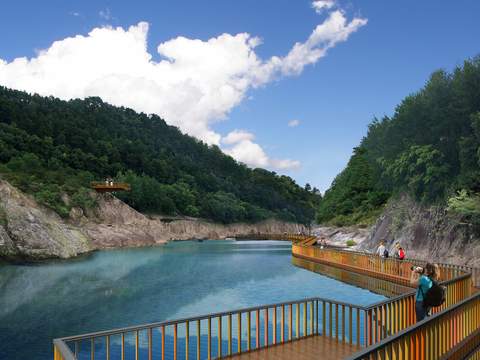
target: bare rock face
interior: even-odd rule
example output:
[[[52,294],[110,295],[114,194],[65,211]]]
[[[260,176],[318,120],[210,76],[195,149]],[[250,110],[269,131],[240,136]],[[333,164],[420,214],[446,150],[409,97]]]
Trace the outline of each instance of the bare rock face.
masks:
[[[148,217],[138,212],[110,194],[95,195],[98,207],[85,213],[81,208],[71,208],[68,220],[64,220],[52,211],[38,204],[35,200],[4,181],[0,180],[0,257],[7,258],[37,260],[51,258],[68,258],[99,249],[128,247],[151,246],[165,243],[170,240],[211,239],[221,239],[249,233],[271,233],[298,232],[307,230],[301,225],[271,220],[255,224],[234,224],[224,225],[193,218],[167,218],[160,216]]]
[[[391,200],[382,215],[371,229],[370,236],[361,245],[362,249],[373,251],[381,240],[385,240],[388,249],[389,246],[392,251],[395,243],[399,242],[406,251],[407,257],[423,259],[435,262],[440,262],[462,264],[480,267],[480,239],[471,226],[460,222],[459,218],[447,213],[444,207],[440,206],[424,207],[405,194],[399,199]]]
[[[56,258],[68,258],[91,250],[89,238],[78,228],[68,225],[55,213],[38,205],[35,201],[4,181],[0,181],[0,207],[2,211],[2,221],[0,225],[0,255],[7,257],[16,257],[33,259]]]
[[[313,228],[313,234],[320,239],[328,239],[328,244],[336,246],[346,246],[347,241],[352,240],[357,244],[348,248],[352,250],[356,250],[360,247],[362,242],[369,238],[370,232],[370,228],[361,228],[357,226],[336,227],[322,226],[317,226]]]
[[[8,233],[2,225],[0,225],[0,256],[8,257],[12,257],[15,255],[16,251],[14,244]]]
[[[84,226],[84,230],[92,240],[92,245],[96,248],[109,248],[143,246],[148,246],[165,243],[170,240],[215,239],[222,239],[250,233],[272,233],[297,232],[306,230],[304,226],[292,223],[286,223],[274,220],[269,220],[254,224],[248,224],[240,223],[224,225],[210,222],[202,219],[190,218],[160,217],[162,216],[148,217],[136,211],[112,195],[107,194],[99,196],[97,200],[98,206],[90,222]]]

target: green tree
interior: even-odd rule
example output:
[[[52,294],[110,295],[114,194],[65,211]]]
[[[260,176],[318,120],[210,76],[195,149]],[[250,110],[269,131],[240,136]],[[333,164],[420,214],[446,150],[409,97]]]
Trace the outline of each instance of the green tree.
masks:
[[[396,186],[400,189],[404,188],[410,191],[417,199],[425,201],[433,200],[442,195],[445,188],[445,180],[448,173],[448,166],[445,162],[443,154],[430,145],[420,146],[414,145],[400,155],[394,162],[385,164],[385,172],[393,181]]]

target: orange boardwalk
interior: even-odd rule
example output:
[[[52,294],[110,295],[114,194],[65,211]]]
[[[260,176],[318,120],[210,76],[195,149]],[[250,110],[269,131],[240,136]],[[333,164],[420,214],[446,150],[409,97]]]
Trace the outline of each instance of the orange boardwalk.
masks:
[[[320,336],[314,336],[270,347],[234,356],[230,359],[241,360],[280,360],[284,359],[291,360],[308,360],[312,359],[335,360],[346,358],[360,349],[356,346],[339,342],[328,337]]]

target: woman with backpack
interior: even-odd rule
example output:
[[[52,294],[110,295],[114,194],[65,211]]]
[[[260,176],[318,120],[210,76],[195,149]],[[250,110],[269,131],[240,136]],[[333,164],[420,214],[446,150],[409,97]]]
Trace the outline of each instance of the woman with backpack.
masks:
[[[410,281],[411,285],[417,285],[415,310],[416,312],[416,318],[417,322],[423,320],[427,315],[428,317],[432,306],[430,297],[437,294],[430,294],[429,291],[434,287],[438,287],[437,282],[439,278],[439,268],[437,264],[427,263],[425,268],[412,266],[411,270],[412,270]]]

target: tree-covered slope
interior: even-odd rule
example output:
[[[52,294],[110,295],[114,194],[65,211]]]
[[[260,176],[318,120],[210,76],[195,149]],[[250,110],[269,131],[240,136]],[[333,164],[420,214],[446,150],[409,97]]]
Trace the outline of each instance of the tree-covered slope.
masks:
[[[299,187],[290,177],[282,176],[263,169],[251,169],[226,155],[217,146],[210,146],[192,137],[182,134],[177,128],[168,125],[156,115],[139,114],[128,108],[115,107],[105,103],[99,98],[65,101],[50,97],[43,97],[0,87],[0,174],[23,190],[34,195],[39,201],[66,217],[72,205],[86,208],[94,206],[88,194],[89,182],[111,176],[120,181],[126,181],[132,184],[132,192],[117,195],[139,211],[156,213],[198,216],[226,223],[240,221],[258,221],[271,217],[308,224],[314,218],[314,208],[319,196],[315,192]]]
[[[440,71],[434,72],[426,84],[420,91],[406,97],[396,109],[394,115],[380,120],[376,119],[369,125],[368,132],[354,152],[347,166],[336,178],[322,200],[318,212],[318,221],[323,222],[332,222],[340,225],[367,222],[373,220],[390,196],[403,192],[408,192],[418,201],[426,204],[441,203],[448,205],[448,209],[464,215],[464,220],[471,222],[478,222],[480,218],[480,118],[480,57],[465,62],[451,73]]]

